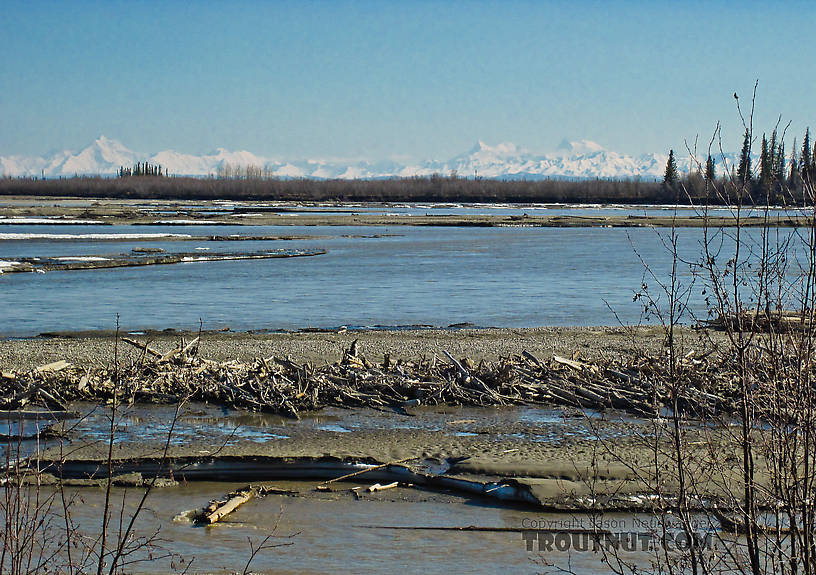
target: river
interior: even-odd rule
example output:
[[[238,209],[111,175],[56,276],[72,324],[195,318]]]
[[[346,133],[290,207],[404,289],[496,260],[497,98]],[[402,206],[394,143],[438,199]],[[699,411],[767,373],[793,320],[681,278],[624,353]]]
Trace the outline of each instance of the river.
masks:
[[[49,225],[2,225],[3,234],[122,234],[121,241],[39,239],[0,240],[0,262],[25,257],[73,257],[124,254],[141,247],[206,254],[277,249],[324,249],[327,253],[316,257],[246,261],[198,262],[146,267],[0,275],[0,334],[7,337],[29,337],[45,332],[114,329],[118,314],[123,329],[198,329],[200,319],[205,329],[258,330],[291,330],[309,327],[317,328],[471,324],[482,327],[528,327],[550,325],[599,325],[634,324],[643,320],[641,303],[632,301],[644,282],[654,290],[656,283],[645,273],[647,264],[658,277],[667,277],[672,259],[666,245],[669,229],[633,228],[534,228],[318,226],[147,226]],[[133,233],[146,234],[318,236],[311,239],[237,242],[124,239]],[[700,261],[702,230],[697,228],[678,229],[678,254],[686,261]],[[706,318],[701,290],[692,290],[690,305],[699,317]],[[678,269],[685,286],[692,282],[690,267],[682,264]],[[752,242],[759,238],[759,229],[742,232]],[[779,231],[785,236],[797,233],[788,229]]]

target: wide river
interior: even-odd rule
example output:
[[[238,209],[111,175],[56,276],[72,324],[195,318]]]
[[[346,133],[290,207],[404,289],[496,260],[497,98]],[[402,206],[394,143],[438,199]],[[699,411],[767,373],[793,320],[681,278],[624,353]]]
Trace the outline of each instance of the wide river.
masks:
[[[245,330],[426,325],[443,326],[466,323],[486,327],[526,327],[550,325],[610,325],[642,322],[642,305],[632,299],[644,282],[645,263],[660,277],[666,277],[672,261],[665,242],[670,230],[645,228],[550,228],[266,226],[94,226],[36,225],[3,225],[0,230],[0,262],[25,257],[72,257],[126,254],[135,248],[161,248],[169,252],[251,252],[274,249],[324,249],[328,253],[314,257],[244,261],[197,262],[145,267],[0,275],[0,336],[24,337],[55,331],[114,329],[118,315],[123,329],[198,329],[200,319],[205,329]],[[8,234],[97,234],[166,233],[195,235],[293,235],[322,236],[303,240],[221,242],[213,241],[128,240],[104,241],[45,239],[1,239]],[[678,251],[685,260],[700,261],[702,230],[687,228],[679,230]],[[705,317],[700,288],[692,291],[691,302],[699,315]],[[693,279],[688,265],[678,268],[686,286]],[[616,215],[620,210],[595,210],[598,214]],[[759,230],[746,230],[747,237],[758,238]],[[657,284],[647,275],[645,282],[654,290]]]

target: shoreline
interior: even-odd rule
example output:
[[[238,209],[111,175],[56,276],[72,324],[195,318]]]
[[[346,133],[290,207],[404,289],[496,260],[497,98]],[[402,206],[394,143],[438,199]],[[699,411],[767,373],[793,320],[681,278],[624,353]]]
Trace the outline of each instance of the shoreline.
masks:
[[[58,225],[69,233],[73,224],[101,226],[120,225],[149,228],[154,227],[237,226],[251,228],[258,226],[294,226],[317,227],[348,226],[487,227],[552,227],[557,228],[580,227],[660,227],[735,227],[738,221],[732,216],[704,215],[701,206],[676,206],[682,213],[675,214],[664,206],[626,205],[631,210],[662,209],[667,213],[659,215],[631,214],[627,215],[533,214],[443,214],[433,213],[437,207],[454,207],[463,205],[446,203],[437,205],[416,204],[416,208],[429,210],[422,214],[356,212],[354,208],[381,207],[385,210],[407,206],[398,202],[349,202],[355,205],[350,207],[343,203],[305,202],[285,203],[287,207],[270,207],[273,201],[257,202],[243,200],[226,203],[215,200],[133,200],[88,198],[84,202],[60,197],[9,197],[0,209],[3,215],[0,224],[15,225],[13,219],[20,219],[20,225]],[[810,225],[813,218],[794,209],[788,212],[771,207],[766,221],[758,207],[758,216],[741,216],[740,225],[744,227],[797,227]],[[502,204],[503,209],[547,208],[549,204]],[[604,209],[604,204],[570,205],[566,209]],[[729,206],[710,206],[711,210],[733,209]],[[496,209],[478,204],[473,208]],[[338,211],[332,207],[349,208]]]

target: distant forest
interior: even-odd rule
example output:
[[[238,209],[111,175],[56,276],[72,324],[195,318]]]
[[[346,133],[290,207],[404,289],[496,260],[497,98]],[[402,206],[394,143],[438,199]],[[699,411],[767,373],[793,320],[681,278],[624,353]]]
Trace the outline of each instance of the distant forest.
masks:
[[[370,180],[246,178],[206,178],[149,176],[112,178],[92,177],[76,177],[60,179],[0,178],[0,195],[60,196],[86,198],[115,198],[201,200],[224,199],[232,200],[417,202],[552,203],[558,202],[591,203],[673,203],[677,193],[667,189],[659,182],[636,180],[568,180],[552,179],[539,181],[475,179],[435,176]]]

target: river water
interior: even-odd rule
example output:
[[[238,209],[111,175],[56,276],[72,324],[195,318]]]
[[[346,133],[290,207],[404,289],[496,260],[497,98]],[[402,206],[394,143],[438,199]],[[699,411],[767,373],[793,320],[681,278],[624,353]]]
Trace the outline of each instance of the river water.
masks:
[[[607,572],[603,552],[579,547],[564,550],[539,548],[540,541],[533,540],[530,551],[522,529],[534,525],[592,525],[592,517],[528,512],[451,495],[424,494],[420,499],[401,500],[399,490],[374,494],[358,501],[348,491],[323,497],[297,497],[273,495],[252,501],[213,527],[197,527],[173,517],[184,511],[205,506],[209,500],[223,497],[226,492],[245,487],[246,483],[206,483],[201,482],[153,491],[137,525],[136,535],[149,536],[158,530],[162,548],[152,550],[156,558],[166,549],[191,562],[189,573],[241,573],[250,555],[250,542],[257,546],[265,536],[275,533],[269,543],[283,545],[260,552],[252,563],[252,572],[283,574],[348,573],[371,574],[403,572],[437,574],[464,573],[538,573],[551,571],[549,564],[583,575]],[[86,537],[97,535],[104,502],[103,489],[85,489],[67,492],[69,500],[74,494],[82,500],[72,510],[72,518]],[[642,528],[653,518],[610,513],[603,519],[621,533],[649,533]],[[129,565],[128,573],[180,573],[178,557],[175,570],[166,558]],[[118,487],[113,492],[116,509],[125,495],[127,514],[133,512],[140,493],[138,489],[126,494]],[[421,529],[425,527],[464,527],[472,525],[520,531],[466,532]],[[654,553],[638,549],[620,553],[628,561],[647,566]],[[315,482],[276,481],[276,487],[310,493],[314,488]],[[408,527],[420,529],[390,529],[384,527]],[[147,557],[147,551],[129,559]]]
[[[198,329],[200,319],[205,329],[260,330],[423,325],[442,326],[465,323],[483,327],[528,327],[550,325],[597,325],[634,324],[642,320],[642,306],[632,298],[644,282],[645,264],[661,278],[669,274],[671,258],[665,244],[669,230],[645,228],[557,228],[266,226],[184,226],[4,225],[0,231],[6,234],[122,234],[122,241],[36,239],[0,240],[0,262],[23,257],[67,257],[126,254],[138,247],[158,247],[170,252],[250,252],[275,249],[325,249],[327,254],[314,257],[247,261],[194,262],[163,266],[0,275],[0,335],[24,338],[51,331],[114,329],[117,313],[123,329]],[[209,235],[307,235],[319,238],[281,241],[149,241],[123,238],[132,233]],[[700,261],[702,229],[687,228],[678,230],[678,252],[685,261]],[[692,308],[704,319],[705,311],[700,289],[691,293]],[[684,264],[678,269],[686,285],[691,281],[691,269]],[[760,232],[753,228],[742,233],[753,242]],[[780,230],[784,236],[796,233],[791,230]]]

